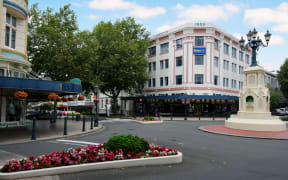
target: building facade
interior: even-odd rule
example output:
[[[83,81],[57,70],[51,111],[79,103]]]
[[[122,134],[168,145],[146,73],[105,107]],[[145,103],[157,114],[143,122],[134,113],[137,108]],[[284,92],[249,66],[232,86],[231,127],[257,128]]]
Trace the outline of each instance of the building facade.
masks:
[[[239,96],[239,91],[243,87],[244,75],[243,71],[251,62],[251,52],[249,49],[245,51],[241,49],[236,38],[212,24],[200,23],[191,23],[175,28],[154,36],[151,39],[153,43],[148,50],[148,58],[150,77],[144,90],[145,95],[174,95],[178,94],[197,95],[220,96]]]

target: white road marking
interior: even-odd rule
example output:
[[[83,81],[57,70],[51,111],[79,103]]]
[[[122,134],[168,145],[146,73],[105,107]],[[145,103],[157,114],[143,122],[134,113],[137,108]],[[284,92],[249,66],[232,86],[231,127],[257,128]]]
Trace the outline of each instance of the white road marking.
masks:
[[[88,145],[99,145],[99,143],[90,142],[82,141],[67,140],[58,140],[54,141],[48,141],[52,143],[57,143],[66,144],[79,146]]]

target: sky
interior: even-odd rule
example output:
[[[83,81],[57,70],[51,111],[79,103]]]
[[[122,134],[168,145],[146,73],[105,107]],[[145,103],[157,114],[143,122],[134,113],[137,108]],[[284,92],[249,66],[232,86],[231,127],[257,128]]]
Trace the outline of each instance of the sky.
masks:
[[[70,4],[76,14],[78,23],[80,30],[91,30],[101,21],[115,21],[127,16],[131,16],[135,18],[137,23],[139,23],[146,27],[149,32],[154,35],[189,22],[201,22],[212,23],[218,27],[238,38],[242,36],[246,37],[249,30],[255,27],[261,39],[265,42],[264,35],[267,30],[271,31],[272,36],[268,47],[260,47],[257,57],[258,63],[266,69],[270,71],[278,70],[288,56],[288,1],[280,0],[29,0],[29,6],[37,2],[39,8],[43,10],[49,7],[57,10],[65,5]]]

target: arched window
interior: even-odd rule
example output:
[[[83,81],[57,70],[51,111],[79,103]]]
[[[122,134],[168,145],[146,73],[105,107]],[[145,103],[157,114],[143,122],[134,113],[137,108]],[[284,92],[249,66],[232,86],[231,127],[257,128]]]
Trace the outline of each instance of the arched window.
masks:
[[[246,102],[253,102],[254,100],[252,96],[248,96],[246,99]]]

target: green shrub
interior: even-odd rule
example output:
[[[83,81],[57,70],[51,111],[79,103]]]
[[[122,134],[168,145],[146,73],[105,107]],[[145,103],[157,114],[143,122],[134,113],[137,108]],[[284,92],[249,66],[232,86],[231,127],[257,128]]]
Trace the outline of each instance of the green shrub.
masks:
[[[144,120],[154,120],[154,117],[152,116],[144,116]]]
[[[114,115],[111,115],[107,118],[118,118],[118,117]]]
[[[281,119],[284,121],[288,121],[288,117],[282,117]]]
[[[109,139],[107,143],[104,146],[104,148],[110,151],[112,151],[111,150],[115,152],[117,150],[122,149],[122,150],[125,156],[126,154],[127,156],[128,152],[133,152],[136,154],[140,152],[144,152],[148,150],[149,149],[149,145],[147,141],[143,138],[140,138],[136,136],[132,136],[130,133],[129,135],[115,136]]]

